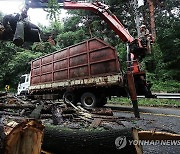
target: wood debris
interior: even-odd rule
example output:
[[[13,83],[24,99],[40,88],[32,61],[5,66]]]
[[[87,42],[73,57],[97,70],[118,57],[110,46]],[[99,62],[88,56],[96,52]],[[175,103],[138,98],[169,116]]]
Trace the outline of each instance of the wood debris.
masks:
[[[164,133],[160,132],[140,131],[132,128],[131,121],[136,120],[132,118],[118,117],[113,116],[113,111],[109,108],[105,108],[85,109],[80,106],[76,106],[71,103],[65,104],[61,101],[49,101],[22,99],[12,96],[2,96],[0,99],[0,153],[9,154],[13,153],[16,154],[23,154],[27,151],[30,152],[25,154],[38,154],[43,153],[49,154],[51,153],[65,153],[63,154],[72,153],[90,153],[96,154],[101,153],[109,153],[113,151],[113,153],[136,153],[141,154],[143,150],[140,146],[129,145],[124,149],[118,149],[115,144],[116,137],[117,138],[124,135],[127,139],[134,140],[141,140],[176,139],[180,140],[180,135]],[[43,131],[45,125],[44,138],[43,135]],[[41,145],[42,143],[43,151],[41,151]],[[41,141],[43,136],[43,142]]]
[[[25,120],[20,123],[18,123],[14,121],[9,122],[8,124],[4,126],[2,131],[4,134],[3,139],[2,137],[0,141],[2,146],[1,147],[0,152],[6,154],[40,154],[41,150],[42,141],[43,137],[43,133],[44,127],[40,121],[34,120]]]

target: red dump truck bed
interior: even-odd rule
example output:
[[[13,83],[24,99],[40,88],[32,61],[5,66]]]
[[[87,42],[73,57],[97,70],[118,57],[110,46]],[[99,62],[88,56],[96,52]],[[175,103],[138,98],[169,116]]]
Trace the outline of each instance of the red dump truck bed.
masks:
[[[88,80],[94,78],[101,80],[103,79],[98,77],[106,77],[107,81],[109,76],[114,78],[109,80],[115,80],[121,83],[122,81],[122,76],[120,70],[120,66],[118,57],[115,49],[103,41],[94,37],[93,39],[88,40],[61,50],[47,55],[37,59],[33,60],[31,64],[31,85],[30,89],[34,89],[51,88],[57,85],[56,83],[60,84],[57,86],[68,86],[68,84],[74,85],[70,82],[82,79],[86,79]],[[79,80],[80,84],[86,84]],[[94,82],[96,81],[91,81]]]

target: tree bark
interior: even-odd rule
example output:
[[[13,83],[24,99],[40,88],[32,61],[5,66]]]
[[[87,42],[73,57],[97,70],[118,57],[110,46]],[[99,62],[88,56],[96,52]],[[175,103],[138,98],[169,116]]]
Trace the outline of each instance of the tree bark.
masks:
[[[156,38],[156,31],[155,22],[154,9],[154,4],[152,0],[147,0],[149,6],[150,18],[151,32],[154,39]]]
[[[42,139],[44,126],[41,123],[41,122],[34,120],[25,120],[25,121],[15,126],[6,137],[5,142],[5,150],[4,154],[40,154],[41,150]]]
[[[108,154],[112,153],[115,154],[119,153],[130,154],[137,153],[134,145],[130,145],[128,140],[133,140],[132,132],[131,128],[127,129],[117,130],[105,131],[107,130],[75,130],[59,127],[61,126],[46,125],[45,127],[43,143],[42,147],[43,149],[53,153],[57,153],[72,154],[70,153],[77,154]],[[115,140],[119,137],[126,137],[127,141],[127,145],[123,148],[121,149],[117,149],[115,144]]]

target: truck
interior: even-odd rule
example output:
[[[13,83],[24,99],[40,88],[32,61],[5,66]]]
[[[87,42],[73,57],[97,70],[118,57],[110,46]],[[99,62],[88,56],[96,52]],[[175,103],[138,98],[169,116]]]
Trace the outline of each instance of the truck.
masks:
[[[31,75],[26,74],[21,77],[21,81],[18,87],[18,93],[22,94],[26,93],[28,87],[28,94],[32,97],[38,99],[63,99],[66,103],[70,102],[76,105],[79,101],[85,107],[99,107],[105,105],[108,97],[115,96],[121,97],[119,96],[128,97],[128,90],[127,75],[123,72],[117,52],[114,47],[109,45],[103,41],[97,38],[94,38],[87,40],[55,52],[36,59],[31,62]],[[135,75],[135,80],[136,90],[138,95],[145,95],[147,96],[146,92],[148,92],[143,88],[144,84],[140,78],[142,75]],[[143,76],[145,76],[144,72]]]
[[[107,97],[116,96],[130,96],[133,105],[135,116],[139,118],[137,98],[137,95],[144,95],[147,97],[153,97],[150,90],[150,85],[146,80],[146,73],[140,69],[139,61],[141,61],[145,56],[149,47],[143,44],[141,38],[133,38],[114,14],[109,10],[109,6],[97,1],[92,3],[85,2],[71,1],[64,1],[60,6],[66,9],[78,9],[89,10],[100,16],[121,39],[121,40],[127,44],[127,70],[123,72],[115,49],[103,41],[97,38],[94,38],[66,48],[37,59],[31,62],[31,71],[29,93],[31,97],[46,99],[63,98],[64,102],[70,102],[74,104],[81,102],[82,106],[87,107],[103,106],[107,101]],[[26,0],[26,6],[34,8],[43,8],[47,7],[47,1],[30,1]]]
[[[41,97],[41,99],[47,99],[62,98],[66,102],[70,101],[71,103],[75,104],[80,101],[84,107],[92,107],[101,106],[105,104],[108,96],[115,95],[126,95],[123,87],[124,83],[123,75],[117,53],[115,49],[103,41],[97,38],[93,38],[66,48],[61,50],[36,59],[31,62],[31,73],[30,86],[29,91],[31,95]]]

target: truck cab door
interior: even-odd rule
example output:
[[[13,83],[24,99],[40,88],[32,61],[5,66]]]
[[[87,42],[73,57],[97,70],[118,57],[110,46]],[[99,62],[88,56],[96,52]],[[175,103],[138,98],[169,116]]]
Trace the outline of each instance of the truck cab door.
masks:
[[[29,80],[30,75],[28,74],[24,75],[21,76],[19,84],[18,83],[17,95],[25,95],[29,92],[28,91],[30,84],[30,78]]]

